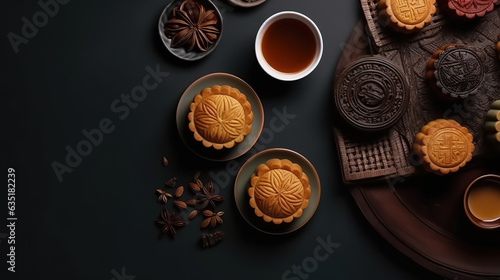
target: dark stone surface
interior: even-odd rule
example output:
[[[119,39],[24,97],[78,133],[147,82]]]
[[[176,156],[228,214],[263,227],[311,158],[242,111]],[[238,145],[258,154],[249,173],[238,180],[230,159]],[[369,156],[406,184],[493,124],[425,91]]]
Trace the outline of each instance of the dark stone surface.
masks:
[[[198,62],[180,61],[167,51],[160,40],[157,25],[160,14],[169,1],[42,1],[52,3],[52,7],[42,7],[37,1],[2,2],[1,77],[3,88],[1,171],[6,179],[8,167],[14,168],[16,176],[16,273],[7,272],[7,228],[0,225],[0,279],[197,279],[305,279],[305,273],[311,279],[443,279],[422,269],[383,240],[366,221],[341,180],[340,167],[332,133],[333,126],[331,97],[334,71],[345,43],[362,12],[357,1],[270,1],[251,9],[236,8],[220,1],[214,1],[223,15],[224,29],[220,43],[214,52]],[[243,78],[258,92],[266,113],[263,133],[255,148],[242,157],[230,162],[213,162],[197,158],[180,140],[175,123],[176,105],[183,91],[195,79],[212,72],[228,72]],[[322,198],[316,213],[306,226],[295,233],[279,237],[263,235],[247,225],[235,208],[232,188],[237,168],[255,151],[272,147],[285,147],[301,153],[315,165],[322,183]],[[268,16],[283,10],[294,10],[304,13],[315,21],[322,32],[325,45],[322,61],[310,76],[295,82],[280,82],[266,75],[259,67],[254,54],[254,38],[260,25]],[[156,189],[172,176],[177,176],[178,184],[186,187],[196,169],[201,171],[202,181],[214,180],[225,199],[217,208],[224,212],[224,224],[214,230],[224,230],[224,239],[212,248],[202,249],[200,243],[201,233],[199,216],[183,228],[178,229],[176,239],[160,238],[160,231],[154,223],[162,207],[157,201]],[[0,217],[6,225],[7,205],[7,183],[5,179]],[[52,167],[56,162],[67,167],[67,172],[58,177]],[[7,37],[13,32],[21,42],[15,49]],[[328,241],[339,247],[321,249]],[[186,190],[181,199],[189,199],[193,194]],[[163,155],[170,161],[166,168],[162,164]],[[140,89],[146,82],[149,89],[143,94]],[[300,265],[302,276],[293,273]],[[28,27],[35,20],[38,27]]]

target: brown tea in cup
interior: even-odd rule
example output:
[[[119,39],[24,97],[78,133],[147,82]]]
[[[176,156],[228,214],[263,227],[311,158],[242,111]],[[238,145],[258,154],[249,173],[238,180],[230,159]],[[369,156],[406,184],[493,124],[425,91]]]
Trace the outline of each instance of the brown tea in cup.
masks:
[[[465,195],[464,202],[466,213],[470,220],[479,227],[488,229],[500,227],[500,176],[490,174],[482,176],[473,181],[468,188]]]
[[[259,64],[266,73],[279,80],[286,81],[295,81],[307,76],[314,70],[321,60],[323,49],[323,42],[320,30],[312,20],[306,16],[300,13],[292,11],[282,11],[271,16],[262,24],[257,33],[255,41],[255,53]]]
[[[313,61],[315,57],[317,48],[315,36],[310,28],[300,20],[292,18],[284,18],[276,21],[270,25],[263,35],[262,44],[262,52],[264,57],[271,67],[279,71],[287,73],[294,73],[299,72],[307,68]]]

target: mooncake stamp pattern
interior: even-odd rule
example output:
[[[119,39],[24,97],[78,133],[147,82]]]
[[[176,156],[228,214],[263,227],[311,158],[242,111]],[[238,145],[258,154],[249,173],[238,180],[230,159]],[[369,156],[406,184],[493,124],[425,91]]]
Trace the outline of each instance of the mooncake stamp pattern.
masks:
[[[212,147],[218,150],[225,148],[230,148],[234,147],[236,143],[240,143],[251,132],[253,117],[251,106],[245,95],[235,88],[225,85],[215,85],[210,88],[206,88],[196,95],[190,105],[190,111],[188,115],[189,124],[189,128],[193,133],[195,140],[202,142],[203,146],[207,147]]]
[[[407,91],[408,86],[405,78],[397,67],[391,62],[381,57],[374,58],[370,57],[360,59],[345,68],[336,79],[337,83],[334,94],[337,110],[347,123],[356,128],[361,130],[374,131],[384,130],[394,124],[402,115],[408,105],[409,97]]]
[[[485,76],[484,64],[474,48],[463,45],[450,44],[444,46],[434,53],[428,64],[427,77],[437,93],[445,99],[452,100],[461,99],[477,94]]]
[[[380,16],[388,19],[390,26],[396,30],[406,33],[417,31],[421,30],[425,25],[430,23],[432,18],[436,11],[436,0],[380,0],[378,3],[378,8],[380,11]]]
[[[264,164],[259,165],[254,173],[251,177],[250,186],[248,193],[250,197],[249,203],[258,217],[262,217],[265,222],[271,222],[275,224],[288,223],[292,222],[294,218],[302,216],[303,211],[308,205],[311,193],[311,189],[307,175],[303,172],[300,166],[286,159],[270,159]]]
[[[401,31],[404,33],[419,33],[427,31],[430,25],[442,24],[443,16],[438,6],[434,5],[435,12],[431,17],[429,23],[425,23],[422,28],[414,28],[413,31],[406,31],[406,29],[398,29],[388,16],[381,11],[379,4],[382,1],[376,0],[360,0],[364,15],[367,20],[366,23],[370,34],[370,38],[376,48],[384,47],[384,45],[392,43],[391,37],[394,35],[392,31],[396,28],[397,31]],[[419,3],[419,1],[407,1],[413,3]],[[399,1],[393,0],[394,4]],[[405,0],[402,5],[405,6]],[[419,32],[412,32],[417,31]]]
[[[469,132],[467,128],[462,126],[454,120],[439,119],[430,122],[422,128],[417,135],[416,134],[413,148],[416,153],[421,156],[424,163],[424,167],[430,171],[440,175],[445,175],[449,173],[455,172],[466,165],[472,158],[472,153],[475,148],[473,141],[473,136]]]
[[[455,16],[466,19],[472,19],[478,17],[482,17],[488,12],[493,11],[495,3],[499,0],[439,0],[442,7],[446,11]]]

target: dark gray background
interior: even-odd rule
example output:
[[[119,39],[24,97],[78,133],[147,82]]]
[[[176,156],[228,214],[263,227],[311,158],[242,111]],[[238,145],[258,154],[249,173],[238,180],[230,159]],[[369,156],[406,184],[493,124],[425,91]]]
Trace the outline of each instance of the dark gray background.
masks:
[[[0,274],[12,279],[130,279],[214,279],[281,279],[284,272],[312,257],[319,238],[341,244],[338,248],[310,274],[308,279],[443,279],[424,270],[393,248],[374,231],[357,208],[346,187],[341,184],[338,160],[331,127],[336,123],[331,118],[332,107],[330,101],[334,70],[345,43],[361,14],[359,1],[334,1],[272,0],[252,9],[235,8],[220,0],[214,1],[224,15],[224,30],[220,43],[212,54],[198,62],[182,62],[168,53],[157,34],[157,22],[160,14],[169,1],[122,1],[71,0],[60,8],[27,44],[21,44],[16,55],[8,39],[9,31],[21,35],[24,17],[30,20],[41,8],[36,1],[1,2],[0,7],[2,22],[1,33],[2,126],[2,177],[6,179],[8,166],[16,169],[16,273],[7,273],[7,243],[5,238],[0,239]],[[200,170],[203,182],[212,179],[209,173],[226,171],[226,164],[203,160],[192,154],[181,142],[175,126],[175,110],[182,92],[195,79],[213,72],[230,72],[247,81],[259,94],[265,110],[265,128],[273,116],[272,110],[286,107],[288,112],[297,116],[284,129],[261,141],[266,148],[285,147],[301,153],[315,165],[322,183],[322,198],[316,214],[303,229],[285,236],[266,236],[249,227],[235,208],[231,184],[236,176],[231,176],[229,184],[218,188],[226,200],[218,208],[225,212],[223,225],[218,228],[226,233],[224,240],[215,247],[204,251],[199,245],[201,217],[178,231],[177,238],[159,238],[159,229],[153,224],[163,206],[156,202],[155,189],[162,186],[169,177],[177,176],[179,184],[188,184],[195,170]],[[260,25],[268,16],[283,10],[295,10],[312,18],[322,31],[324,42],[323,57],[315,72],[300,81],[284,82],[273,80],[260,69],[254,55],[254,38]],[[59,182],[51,166],[54,161],[65,163],[67,145],[75,149],[79,142],[86,139],[81,130],[96,129],[103,118],[110,118],[115,128],[113,132],[105,134],[101,143]],[[154,68],[170,74],[123,120],[111,108],[112,102],[142,83],[147,66]],[[5,179],[0,215],[3,225],[7,212],[7,183]],[[162,155],[171,161],[168,167],[162,167]],[[240,166],[248,156],[235,160]],[[0,235],[7,233],[6,227],[1,225]],[[182,197],[188,199],[192,194],[188,192]]]

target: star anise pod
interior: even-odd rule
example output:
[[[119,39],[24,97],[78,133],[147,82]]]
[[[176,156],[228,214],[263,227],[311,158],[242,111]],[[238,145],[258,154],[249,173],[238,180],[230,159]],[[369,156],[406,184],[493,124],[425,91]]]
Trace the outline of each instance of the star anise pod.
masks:
[[[204,228],[208,227],[209,225],[213,228],[214,227],[218,224],[222,224],[223,222],[222,218],[220,217],[225,213],[222,211],[218,211],[220,212],[215,213],[209,210],[205,210],[201,213],[206,217],[202,222],[201,227]]]
[[[194,206],[196,205],[198,201],[195,199],[189,199],[191,200],[188,200],[187,199],[186,204],[190,206]]]
[[[213,194],[213,185],[212,181],[208,181],[210,182],[200,188],[200,192],[195,195],[195,199],[196,199],[200,206],[200,209],[206,209],[208,208],[214,210],[216,206],[215,202],[220,202],[224,200],[222,196],[220,195]]]
[[[195,171],[193,178],[194,181],[197,181],[195,180],[199,179],[201,173],[198,169],[197,171]]]
[[[158,202],[160,202],[167,203],[168,199],[168,198],[172,198],[172,195],[171,194],[164,191],[160,189],[156,189],[157,193],[159,193]]]
[[[169,212],[165,206],[164,209],[161,211],[160,216],[156,221],[156,223],[160,225],[162,233],[165,234],[169,233],[173,238],[175,238],[176,232],[176,227],[181,227],[186,225],[186,224],[182,219],[181,215],[174,213],[169,213]]]
[[[203,186],[203,184],[200,179],[195,179],[195,182],[191,183],[189,183],[190,188],[195,192],[199,192]]]
[[[182,186],[181,186],[177,188],[174,194],[176,198],[180,198],[182,195],[184,191],[184,187]]]
[[[171,47],[175,48],[184,47],[187,52],[193,51],[195,47],[201,51],[206,51],[216,40],[220,32],[217,26],[218,20],[214,10],[206,10],[202,4],[199,4],[192,0],[184,0],[180,6],[174,8],[170,17],[165,26],[165,35],[173,40],[171,42]]]
[[[186,202],[178,200],[177,200],[173,202],[175,203],[174,204],[180,209],[186,209],[187,207],[187,206]]]
[[[197,210],[192,210],[194,211],[191,211],[188,217],[191,221],[193,219],[197,216],[198,212]]]

